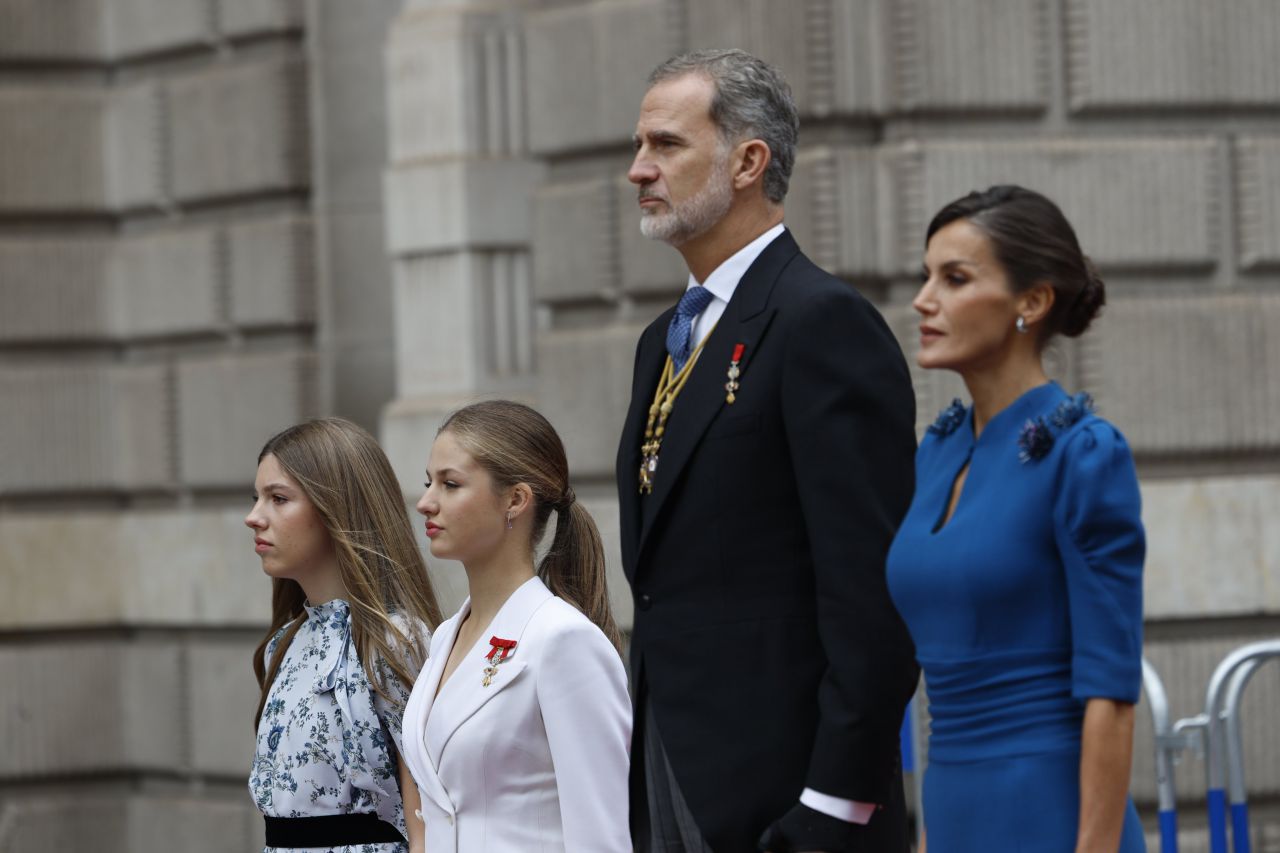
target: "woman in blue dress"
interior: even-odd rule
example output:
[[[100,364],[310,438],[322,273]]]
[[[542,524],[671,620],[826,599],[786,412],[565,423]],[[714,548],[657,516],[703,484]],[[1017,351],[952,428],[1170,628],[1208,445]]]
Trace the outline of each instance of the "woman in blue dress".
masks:
[[[418,793],[401,755],[402,714],[415,679],[425,661],[430,629],[441,621],[438,606],[411,528],[400,488],[382,450],[368,432],[343,419],[325,418],[294,426],[269,439],[259,456],[253,507],[245,520],[273,589],[273,621],[253,659],[261,691],[255,753],[249,782],[250,792],[266,820],[267,853],[300,849],[346,853],[419,853],[423,844],[422,823],[404,818],[418,808]]]
[[[1038,193],[1015,186],[999,186],[960,199],[941,210],[929,226],[921,289],[912,304],[921,316],[919,365],[960,372],[973,401],[967,408],[956,400],[927,431],[917,453],[917,491],[888,556],[890,592],[912,634],[925,678],[932,720],[923,807],[928,853],[1063,853],[1144,851],[1142,830],[1128,795],[1134,716],[1141,681],[1143,531],[1136,471],[1124,437],[1094,413],[1087,395],[1069,395],[1043,371],[1041,351],[1054,334],[1081,335],[1104,302],[1103,284],[1080,248],[1073,230],[1057,206]]]

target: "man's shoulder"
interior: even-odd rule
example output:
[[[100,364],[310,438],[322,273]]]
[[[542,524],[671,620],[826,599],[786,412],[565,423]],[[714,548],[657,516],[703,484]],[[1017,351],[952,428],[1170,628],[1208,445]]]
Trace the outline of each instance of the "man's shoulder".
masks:
[[[814,286],[850,288],[849,284],[815,263],[802,249],[796,253],[781,273],[781,277],[800,278],[812,282]]]
[[[813,262],[804,252],[800,250],[781,272],[773,292],[775,304],[779,307],[795,307],[825,305],[852,304],[862,308],[871,307],[870,301],[851,283],[834,275]]]

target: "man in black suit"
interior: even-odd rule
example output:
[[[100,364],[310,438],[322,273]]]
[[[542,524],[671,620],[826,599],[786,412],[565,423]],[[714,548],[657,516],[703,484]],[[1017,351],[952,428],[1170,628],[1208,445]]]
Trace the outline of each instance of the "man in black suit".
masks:
[[[776,70],[742,51],[705,51],[671,59],[653,72],[637,125],[630,179],[637,186],[643,232],[678,248],[691,272],[685,296],[644,331],[637,348],[632,399],[617,458],[623,559],[636,607],[631,653],[637,703],[632,755],[632,829],[638,851],[866,851],[899,853],[908,849],[898,744],[899,723],[919,676],[911,642],[886,592],[884,557],[913,489],[914,398],[904,357],[881,316],[855,289],[812,264],[783,225],[783,201],[794,160],[798,121],[790,90]]]

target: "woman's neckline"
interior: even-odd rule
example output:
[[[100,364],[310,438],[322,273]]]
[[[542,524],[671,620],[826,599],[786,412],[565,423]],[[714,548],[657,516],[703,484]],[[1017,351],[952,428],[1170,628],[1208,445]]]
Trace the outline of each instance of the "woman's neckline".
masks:
[[[975,433],[976,415],[976,404],[970,404],[966,425],[971,443],[975,444],[983,440],[988,434],[997,433],[1011,421],[1016,429],[1021,426],[1022,418],[1044,407],[1041,398],[1066,394],[1055,380],[1049,380],[1023,392],[987,420],[980,433]]]

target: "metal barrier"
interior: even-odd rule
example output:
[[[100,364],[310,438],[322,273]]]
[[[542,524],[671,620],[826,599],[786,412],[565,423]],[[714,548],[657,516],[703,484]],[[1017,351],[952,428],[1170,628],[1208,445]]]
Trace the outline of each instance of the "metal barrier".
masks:
[[[1175,782],[1174,771],[1177,753],[1185,748],[1184,736],[1176,734],[1171,723],[1167,695],[1160,677],[1152,665],[1144,658],[1142,662],[1143,687],[1152,716],[1154,735],[1156,780],[1157,784],[1159,829],[1161,840],[1161,853],[1178,853]]]
[[[1245,785],[1243,739],[1240,716],[1240,701],[1245,686],[1252,675],[1263,664],[1263,659],[1255,658],[1241,665],[1230,682],[1222,713],[1227,752],[1227,790],[1232,829],[1233,845],[1236,853],[1249,853],[1250,848],[1247,794]]]
[[[1206,691],[1205,711],[1171,723],[1166,692],[1157,671],[1143,659],[1143,687],[1153,717],[1161,853],[1177,853],[1178,847],[1174,768],[1182,752],[1188,749],[1205,754],[1210,853],[1228,853],[1227,829],[1228,795],[1230,804],[1232,853],[1251,853],[1241,718],[1241,704],[1244,690],[1253,674],[1269,659],[1280,659],[1280,639],[1252,643],[1238,648],[1226,656],[1214,671]]]
[[[1250,853],[1249,825],[1244,777],[1244,757],[1240,721],[1240,706],[1244,688],[1256,670],[1267,660],[1280,658],[1280,639],[1249,644],[1233,651],[1215,669],[1206,692],[1205,712],[1195,719],[1207,726],[1206,773],[1208,788],[1208,810],[1211,853],[1227,853],[1226,785],[1227,775],[1231,776],[1232,846],[1235,853]]]

